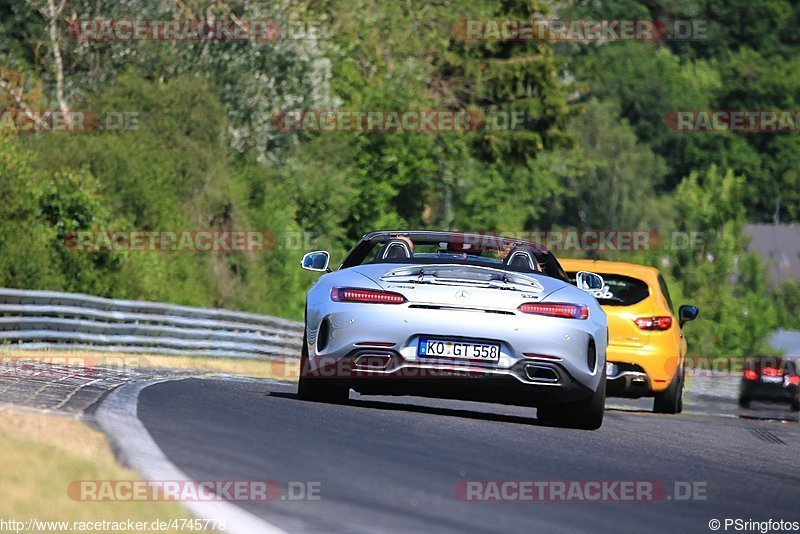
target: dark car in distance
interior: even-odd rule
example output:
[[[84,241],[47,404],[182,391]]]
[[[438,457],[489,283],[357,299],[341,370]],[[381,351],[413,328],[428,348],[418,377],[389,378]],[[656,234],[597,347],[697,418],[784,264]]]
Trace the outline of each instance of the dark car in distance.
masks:
[[[760,358],[747,361],[742,378],[739,397],[739,405],[743,408],[749,408],[751,401],[762,401],[780,403],[788,403],[793,411],[800,411],[800,376],[798,372],[798,363],[797,359],[781,358]]]

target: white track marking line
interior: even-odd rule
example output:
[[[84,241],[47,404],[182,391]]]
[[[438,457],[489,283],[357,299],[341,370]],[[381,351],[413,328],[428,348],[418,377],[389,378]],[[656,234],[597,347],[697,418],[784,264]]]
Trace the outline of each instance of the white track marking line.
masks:
[[[170,462],[139,419],[137,412],[139,394],[145,387],[168,381],[185,379],[179,378],[130,383],[114,389],[101,403],[95,415],[100,427],[112,438],[116,450],[124,463],[139,472],[144,478],[152,480],[192,480],[187,475]],[[222,520],[226,525],[225,532],[237,534],[274,533],[286,533],[282,529],[228,502],[222,501],[213,502],[187,502],[183,503],[193,515],[199,518]]]

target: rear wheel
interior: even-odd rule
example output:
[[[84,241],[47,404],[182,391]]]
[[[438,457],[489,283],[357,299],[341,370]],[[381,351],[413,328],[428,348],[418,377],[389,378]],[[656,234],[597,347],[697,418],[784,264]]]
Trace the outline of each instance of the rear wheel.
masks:
[[[538,420],[550,426],[590,430],[595,430],[601,427],[604,415],[606,392],[606,380],[605,367],[603,370],[598,387],[589,399],[580,402],[557,404],[542,407],[537,410],[537,416]]]
[[[339,383],[335,378],[310,376],[308,365],[308,346],[305,332],[301,352],[300,373],[297,392],[298,396],[301,400],[316,402],[337,403],[342,403],[347,401],[349,397],[349,388]]]
[[[740,397],[738,402],[740,407],[745,409],[749,409],[750,405],[750,399],[744,396]]]
[[[791,411],[800,412],[800,399],[796,398],[792,401],[791,406]]]
[[[682,412],[682,398],[684,386],[684,376],[683,369],[681,366],[676,372],[668,388],[664,392],[655,394],[653,413],[677,414]]]

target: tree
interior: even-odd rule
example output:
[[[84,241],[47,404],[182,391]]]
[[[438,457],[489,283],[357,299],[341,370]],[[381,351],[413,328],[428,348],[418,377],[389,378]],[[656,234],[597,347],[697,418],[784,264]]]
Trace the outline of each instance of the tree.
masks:
[[[769,300],[764,269],[757,257],[745,251],[745,238],[742,233],[745,217],[744,197],[745,193],[745,179],[730,172],[723,173],[713,166],[705,173],[693,173],[683,180],[675,192],[675,205],[678,217],[676,228],[684,232],[700,232],[704,243],[696,250],[684,250],[675,252],[673,274],[682,281],[682,296],[701,308],[700,318],[687,330],[687,339],[693,353],[703,355],[750,356],[767,353],[769,349],[765,344],[766,335],[776,327],[777,316],[774,304]]]
[[[581,222],[588,228],[608,230],[616,229],[631,230],[644,223],[649,229],[659,222],[650,219],[658,185],[662,182],[666,167],[663,160],[654,154],[646,144],[640,142],[626,120],[620,117],[617,104],[613,100],[601,102],[594,98],[584,105],[583,113],[572,121],[569,131],[577,140],[577,147],[585,161],[584,173],[571,177],[569,188],[572,196],[565,214],[582,213]],[[569,224],[568,220],[561,220],[561,224]]]

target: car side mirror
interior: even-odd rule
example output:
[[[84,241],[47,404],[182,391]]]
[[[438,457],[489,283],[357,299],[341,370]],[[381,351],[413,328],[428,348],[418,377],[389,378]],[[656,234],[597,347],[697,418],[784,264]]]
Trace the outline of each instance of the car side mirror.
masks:
[[[680,326],[689,321],[696,319],[699,313],[699,309],[697,307],[688,305],[683,305],[679,307],[679,322]]]
[[[602,289],[604,286],[604,279],[598,274],[586,271],[579,271],[576,275],[576,287],[585,291],[590,291]]]
[[[330,254],[326,251],[314,251],[305,254],[302,259],[301,263],[301,267],[306,270],[318,272],[331,272],[328,267],[330,259]]]

